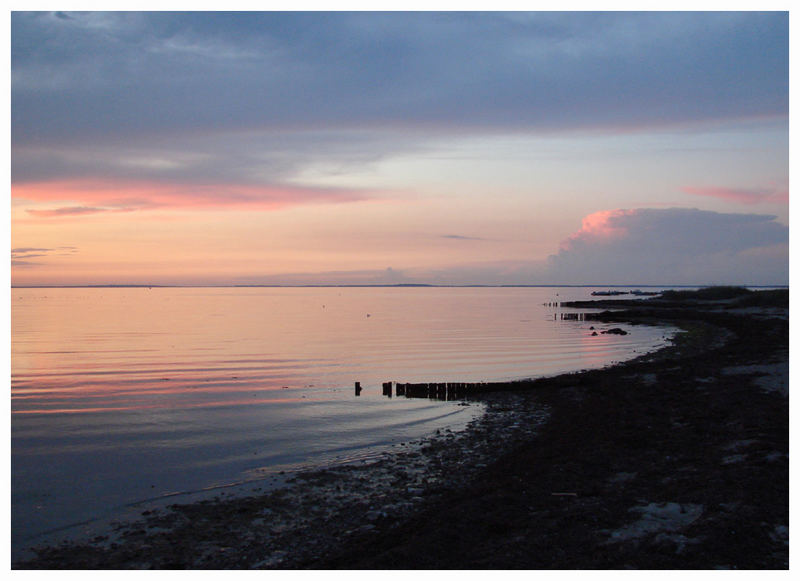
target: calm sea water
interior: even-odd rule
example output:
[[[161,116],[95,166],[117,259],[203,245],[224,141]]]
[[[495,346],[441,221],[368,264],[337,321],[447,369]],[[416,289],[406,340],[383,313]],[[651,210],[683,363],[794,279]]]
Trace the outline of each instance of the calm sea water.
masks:
[[[444,427],[461,429],[482,410],[478,405],[381,396],[381,382],[474,381],[532,377],[607,365],[664,345],[668,330],[648,327],[626,327],[631,334],[591,336],[590,323],[561,321],[558,309],[544,303],[589,298],[592,288],[414,288],[173,288],[11,289],[12,544],[25,545],[51,531],[119,512],[134,503],[170,495],[219,488],[241,482],[257,482],[278,471],[309,465],[364,460],[400,442],[418,438]],[[353,396],[355,380],[365,388],[360,397]]]

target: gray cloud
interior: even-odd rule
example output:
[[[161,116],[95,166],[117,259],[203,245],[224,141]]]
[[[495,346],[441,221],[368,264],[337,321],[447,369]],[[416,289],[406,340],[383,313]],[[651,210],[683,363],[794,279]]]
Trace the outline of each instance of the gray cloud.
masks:
[[[49,252],[54,249],[45,248],[23,247],[12,248],[11,251],[12,255],[18,255],[25,254],[33,252]]]
[[[77,206],[75,207],[63,207],[54,209],[42,210],[26,210],[29,214],[40,217],[51,217],[72,216],[83,215],[107,212],[111,210],[104,208]]]
[[[451,127],[532,129],[595,128],[788,114],[788,13],[778,13],[302,13],[101,13],[56,14],[16,12],[12,13],[12,139],[17,144],[112,140],[134,136],[196,131],[390,126],[399,122],[429,132]]]
[[[45,253],[31,253],[29,254],[25,254],[18,257],[19,258],[27,259],[36,258],[47,256],[47,254]],[[12,264],[17,258],[12,251]]]
[[[458,240],[471,241],[476,241],[485,240],[484,238],[469,236],[458,235],[452,234],[442,235],[442,238]]]
[[[84,143],[71,146],[51,145],[15,145],[12,152],[12,180],[16,183],[44,180],[77,179],[100,176],[112,176],[117,179],[136,181],[142,179],[166,182],[201,184],[230,182],[253,185],[288,183],[299,171],[323,167],[326,174],[340,173],[378,161],[389,154],[420,150],[421,144],[397,131],[320,130],[315,131],[256,130],[245,132],[220,132],[199,137],[191,133],[162,136],[155,138],[131,138],[123,143],[103,144]]]
[[[56,248],[22,247],[11,248],[11,266],[17,267],[20,266],[29,267],[44,264],[37,260],[30,260],[33,259],[46,258],[52,256],[66,256],[73,255],[78,252],[78,248],[73,246],[60,246]]]
[[[598,213],[585,219],[583,228],[563,243],[560,251],[549,259],[549,278],[565,283],[626,284],[788,284],[788,227],[776,222],[774,216],[751,214],[725,214],[692,209],[691,208],[620,210]]]

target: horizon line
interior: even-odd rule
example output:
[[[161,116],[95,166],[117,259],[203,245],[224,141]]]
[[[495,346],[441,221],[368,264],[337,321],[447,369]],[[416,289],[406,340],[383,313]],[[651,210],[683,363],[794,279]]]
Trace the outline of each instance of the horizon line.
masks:
[[[10,289],[33,288],[399,288],[412,287],[447,288],[552,288],[556,287],[577,288],[599,287],[606,288],[686,288],[723,287],[734,286],[754,288],[789,288],[789,284],[639,284],[441,284],[419,283],[377,284],[338,284],[328,283],[326,284],[87,284],[69,285],[65,284],[45,285],[11,285]]]

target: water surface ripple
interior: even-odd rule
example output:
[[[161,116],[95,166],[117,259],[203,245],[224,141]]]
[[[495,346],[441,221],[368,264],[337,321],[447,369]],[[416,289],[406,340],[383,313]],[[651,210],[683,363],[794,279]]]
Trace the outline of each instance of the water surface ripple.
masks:
[[[421,437],[441,427],[462,428],[480,411],[480,406],[381,396],[382,381],[428,382],[500,380],[540,376],[601,366],[663,346],[667,330],[642,326],[626,327],[630,335],[592,335],[589,322],[560,321],[561,309],[548,303],[589,297],[591,288],[129,288],[11,289],[12,543],[22,543],[46,532],[152,498],[229,485],[301,465],[355,460],[402,441]],[[361,397],[353,397],[354,380],[364,387]]]

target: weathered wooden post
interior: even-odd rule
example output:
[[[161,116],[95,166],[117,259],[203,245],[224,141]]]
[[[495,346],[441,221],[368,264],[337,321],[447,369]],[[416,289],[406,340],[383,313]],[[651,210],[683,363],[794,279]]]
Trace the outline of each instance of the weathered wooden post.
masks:
[[[362,390],[360,383],[361,382],[355,382],[355,396],[360,396],[360,394]]]

